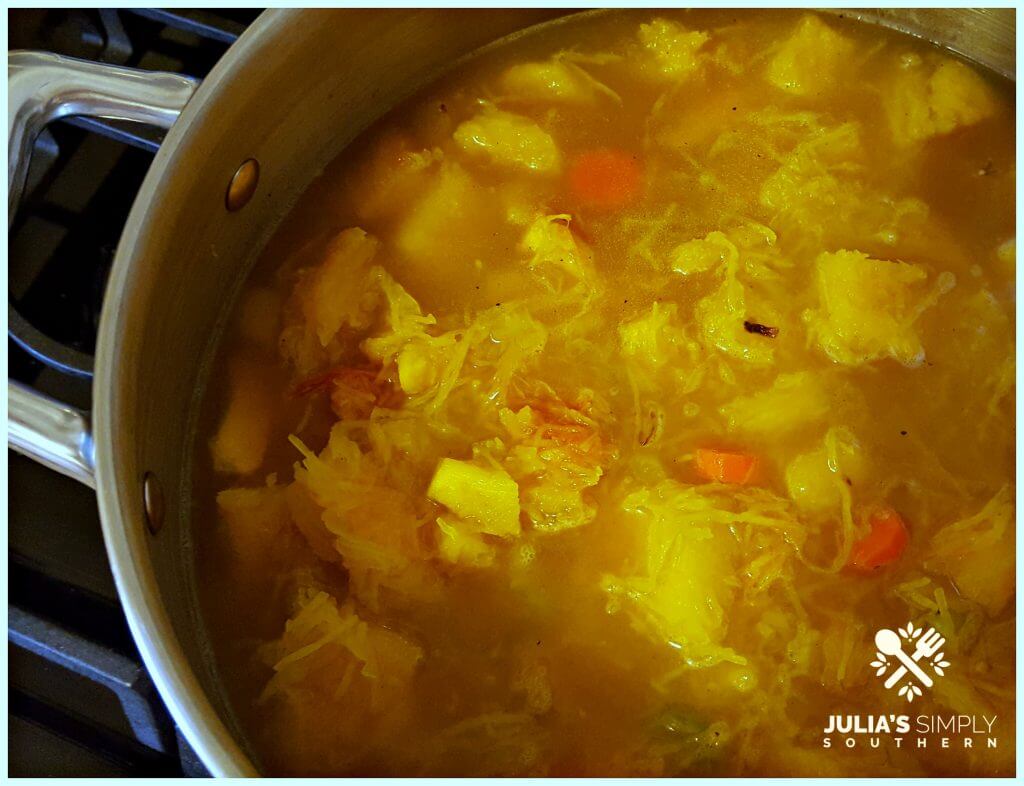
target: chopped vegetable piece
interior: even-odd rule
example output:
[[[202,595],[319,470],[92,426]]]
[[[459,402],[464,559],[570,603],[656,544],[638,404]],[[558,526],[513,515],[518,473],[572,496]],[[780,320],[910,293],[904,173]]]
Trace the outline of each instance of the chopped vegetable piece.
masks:
[[[801,454],[790,461],[785,472],[786,487],[790,497],[802,511],[816,514],[833,513],[839,510],[843,502],[841,487],[860,483],[866,473],[865,460],[862,448],[851,431],[841,427],[833,427],[828,431],[821,447],[808,453]]]
[[[216,498],[218,511],[226,526],[230,550],[244,570],[251,571],[267,570],[274,556],[280,554],[280,536],[290,523],[284,488],[277,486],[264,486],[253,488],[228,488],[218,493]]]
[[[503,167],[516,168],[539,173],[558,173],[561,162],[559,151],[551,136],[530,119],[507,111],[488,108],[474,118],[463,123],[456,129],[454,136],[456,143],[470,154],[483,156]]]
[[[909,536],[903,520],[898,513],[890,508],[881,508],[871,512],[868,518],[870,533],[862,539],[854,543],[848,563],[853,569],[864,572],[870,572],[896,561],[903,553],[909,541]]]
[[[918,55],[905,55],[900,63],[891,89],[886,93],[884,102],[893,138],[898,145],[907,146],[977,123],[994,114],[995,105],[990,88],[974,70],[956,60],[945,58],[933,69]]]
[[[642,171],[636,155],[622,150],[604,148],[584,152],[575,159],[569,173],[569,180],[572,192],[586,204],[601,209],[615,209],[629,203],[639,192],[642,182]]]
[[[416,263],[416,270],[433,280],[439,275],[463,276],[470,270],[469,266],[490,234],[490,230],[482,231],[498,213],[498,203],[484,198],[486,189],[451,157],[442,161],[436,172],[431,171],[424,189],[412,203],[399,212],[398,227],[392,235],[394,246],[403,257]]]
[[[764,341],[761,337],[752,335],[744,329],[748,308],[747,286],[738,279],[734,271],[727,270],[722,284],[714,291],[700,300],[696,307],[695,312],[704,343],[726,354],[753,364],[768,364],[774,359],[773,343]]]
[[[560,102],[567,104],[584,105],[592,102],[601,97],[609,98],[621,105],[620,97],[578,65],[568,60],[567,53],[561,53],[546,61],[517,64],[509,68],[502,77],[502,87],[513,96],[533,101]]]
[[[272,415],[274,407],[273,396],[255,365],[240,358],[230,364],[230,383],[227,406],[217,431],[210,443],[215,471],[241,475],[253,473],[261,466],[269,439],[273,421]]]
[[[355,190],[359,195],[356,209],[360,220],[366,222],[379,220],[383,216],[390,216],[398,210],[400,205],[407,204],[422,192],[436,174],[439,162],[444,159],[440,149],[417,149],[406,134],[395,133],[382,140],[374,156],[356,173]]]
[[[596,285],[591,252],[573,233],[571,226],[572,216],[568,214],[540,216],[528,226],[519,247],[531,256],[527,263],[530,269],[554,291],[567,292],[572,285],[581,284],[587,292],[593,291]]]
[[[415,395],[423,392],[433,386],[437,381],[439,371],[436,356],[431,347],[426,342],[412,342],[405,345],[398,354],[396,359],[399,377],[399,382],[403,390],[410,395]]]
[[[998,615],[1013,599],[1015,588],[1015,546],[1013,493],[1010,486],[1003,486],[978,513],[943,527],[933,538],[926,562],[926,566],[951,578],[962,595],[983,606],[989,615]]]
[[[351,603],[340,604],[326,592],[319,592],[302,606],[301,610],[287,622],[281,638],[266,646],[262,653],[272,664],[275,674],[268,684],[263,696],[265,700],[277,694],[308,694],[315,683],[325,680],[339,689],[326,694],[337,698],[343,693],[344,675],[348,661],[354,662],[361,678],[374,682],[373,693],[379,695],[380,690],[401,688],[408,683],[423,657],[422,648],[390,630],[364,621],[356,613]],[[364,711],[370,708],[356,704],[354,708]],[[348,685],[355,687],[350,678]]]
[[[475,567],[487,567],[494,563],[496,551],[494,545],[486,542],[481,534],[475,531],[463,521],[446,519],[445,517],[438,517],[436,523],[440,534],[438,548],[440,557],[447,562]]]
[[[720,408],[730,430],[780,437],[817,422],[829,413],[830,399],[827,390],[818,375],[810,372],[797,372],[789,374],[780,374],[774,381],[771,387],[751,395],[737,398]]]
[[[446,458],[441,460],[427,491],[428,498],[442,504],[458,516],[477,527],[482,532],[504,537],[518,535],[520,531],[519,516],[520,511],[518,486],[508,473],[499,468],[486,468],[464,461]]]
[[[678,306],[674,303],[663,304],[655,301],[648,313],[632,321],[619,325],[619,336],[622,353],[629,358],[637,360],[653,368],[661,367],[672,360],[672,348],[683,341],[683,332],[678,323]]]
[[[634,619],[637,630],[676,651],[683,663],[681,670],[711,667],[724,661],[744,665],[744,657],[723,642],[738,593],[737,539],[732,535],[738,530],[758,530],[765,556],[777,560],[785,558],[780,528],[798,536],[785,502],[762,488],[737,489],[711,485],[688,486],[670,479],[631,493],[622,501],[622,510],[642,527],[636,555],[627,564],[635,567],[624,576],[606,575],[601,582],[606,592],[624,602],[624,608]],[[773,581],[753,565],[750,573],[758,573],[759,591]]]
[[[704,238],[693,239],[678,246],[671,254],[673,271],[685,276],[718,268],[723,265],[727,268],[735,266],[739,258],[738,248],[724,233],[716,231],[710,233]]]
[[[321,345],[326,346],[342,327],[365,328],[369,325],[361,288],[352,284],[362,278],[378,249],[379,241],[358,227],[345,230],[332,240],[328,248],[326,259],[316,272],[307,306],[310,320],[315,326]]]
[[[931,293],[915,291],[915,286],[924,282],[928,276],[920,267],[903,262],[872,259],[862,252],[844,250],[820,254],[815,262],[820,309],[804,314],[811,332],[827,355],[837,362],[847,365],[859,365],[876,359],[891,358],[911,368],[924,362],[925,352],[914,325],[919,314],[934,303],[942,293],[951,288],[955,280],[948,273],[938,278],[935,289]]]
[[[653,57],[654,65],[661,75],[677,79],[687,77],[696,72],[701,63],[702,55],[699,51],[709,39],[709,35],[702,31],[692,31],[679,24],[663,18],[658,18],[647,24],[640,24],[638,35],[641,43]]]
[[[814,15],[807,15],[802,18],[793,34],[783,44],[770,63],[768,69],[768,80],[778,88],[797,95],[823,92],[835,86],[840,69],[847,65],[854,46],[850,40],[836,32]]]
[[[749,483],[753,477],[757,467],[758,461],[756,457],[748,454],[728,452],[715,449],[702,449],[696,450],[695,466],[698,473],[703,477],[709,480],[724,483],[743,485]]]

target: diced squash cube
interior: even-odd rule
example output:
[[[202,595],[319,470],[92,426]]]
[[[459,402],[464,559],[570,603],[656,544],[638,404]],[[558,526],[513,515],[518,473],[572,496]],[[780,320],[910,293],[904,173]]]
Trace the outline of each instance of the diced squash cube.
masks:
[[[947,59],[936,68],[930,80],[931,112],[938,133],[947,133],[961,126],[972,125],[991,115],[996,107],[990,90],[979,73],[970,67],[956,60]]]
[[[447,508],[482,532],[503,537],[519,535],[520,530],[519,516],[520,510],[518,485],[503,469],[483,467],[467,462],[444,457],[439,464],[427,491],[427,497]]]
[[[343,231],[331,241],[324,261],[315,273],[305,311],[308,319],[314,326],[321,345],[326,346],[335,336],[342,327],[363,328],[368,326],[370,317],[362,284],[370,263],[377,251],[379,242],[360,228],[350,228]]]
[[[726,419],[730,430],[776,437],[785,435],[812,424],[825,416],[829,410],[829,397],[820,379],[810,371],[787,374],[780,374],[769,388],[749,396],[741,397],[721,407],[721,412]]]
[[[431,314],[424,315],[418,303],[391,275],[381,268],[375,266],[370,272],[370,279],[375,282],[384,297],[384,307],[383,324],[378,333],[363,341],[361,347],[364,353],[372,360],[383,365],[390,363],[401,350],[411,342],[420,342],[429,343],[430,336],[425,332],[428,327],[435,324],[436,320]]]
[[[561,166],[560,154],[552,137],[535,123],[527,118],[510,112],[490,108],[459,125],[454,134],[455,142],[469,154],[486,158],[499,166],[539,173],[556,174]]]
[[[501,82],[503,89],[512,96],[537,102],[554,102],[579,105],[591,103],[602,95],[618,101],[620,97],[579,66],[557,55],[546,61],[523,63],[512,66],[502,75]]]
[[[439,275],[465,275],[470,269],[474,256],[478,255],[491,231],[487,229],[487,238],[482,237],[483,227],[489,227],[496,209],[492,195],[476,182],[463,167],[447,159],[431,179],[428,187],[413,204],[402,211],[404,218],[395,233],[395,248],[408,260],[417,263],[413,269],[421,280],[429,274],[431,281]]]
[[[679,24],[663,18],[657,18],[646,24],[641,24],[638,33],[638,37],[642,45],[651,55],[657,71],[664,76],[676,79],[682,79],[696,72],[702,61],[701,49],[709,39],[709,35],[702,31],[692,31]]]
[[[789,496],[801,510],[808,513],[821,514],[838,510],[843,500],[839,486],[848,480],[855,485],[859,484],[865,476],[866,466],[863,450],[853,434],[848,429],[837,427],[829,430],[822,445],[811,452],[799,455],[789,462],[785,472],[785,481]]]
[[[619,338],[623,355],[641,362],[653,368],[661,367],[672,358],[672,349],[684,339],[677,321],[678,306],[674,303],[664,304],[656,301],[647,314],[619,326]]]
[[[414,395],[425,391],[436,383],[439,371],[436,357],[429,346],[423,342],[408,343],[398,352],[397,361],[400,386],[407,394]]]
[[[527,229],[521,242],[521,249],[530,255],[528,263],[530,268],[548,279],[553,269],[560,271],[574,281],[582,281],[593,277],[594,273],[589,252],[574,236],[570,228],[571,216],[567,214],[541,216],[534,220]]]
[[[1005,485],[977,514],[948,525],[935,534],[925,564],[931,570],[937,571],[950,578],[963,596],[981,605],[992,616],[999,614],[1013,598],[1015,591],[1015,544],[1013,495],[1009,487]]]
[[[916,291],[915,287],[927,279],[924,269],[904,262],[872,259],[862,252],[842,250],[837,252],[820,254],[815,261],[819,308],[805,314],[812,336],[831,359],[846,365],[858,365],[878,359],[891,358],[907,366],[918,366],[924,361],[925,352],[914,325],[919,312],[935,301],[933,296]]]
[[[301,375],[307,375],[339,362],[345,350],[341,329],[363,330],[371,325],[379,300],[379,290],[367,277],[370,263],[378,250],[379,242],[361,229],[353,227],[342,231],[331,239],[319,264],[300,269],[292,295],[282,311],[284,325],[279,340],[279,351]],[[299,251],[299,258],[309,257],[313,249]]]
[[[358,173],[358,186],[351,190],[358,195],[356,210],[361,221],[371,221],[397,212],[399,206],[411,202],[425,187],[436,173],[438,163],[444,158],[440,150],[415,149],[406,138],[397,134],[392,134],[381,141],[370,160]]]
[[[886,91],[884,101],[894,142],[898,145],[907,146],[975,124],[991,116],[995,111],[996,105],[991,89],[973,69],[953,59],[944,59],[933,69],[917,55],[906,55],[903,59],[890,89]]]
[[[496,553],[495,547],[485,541],[482,535],[464,522],[438,517],[436,521],[440,534],[438,548],[441,558],[451,563],[475,567],[487,567],[493,564]]]
[[[767,74],[768,80],[778,88],[797,95],[819,94],[834,87],[841,70],[849,60],[854,48],[853,43],[824,23],[817,15],[806,15],[801,19],[792,35],[784,41],[769,64]]]
[[[727,611],[735,596],[735,586],[730,579],[733,574],[734,543],[725,528],[714,526],[713,521],[732,518],[727,510],[719,508],[717,501],[693,487],[686,487],[674,481],[665,481],[657,486],[632,493],[623,502],[624,512],[637,518],[646,530],[641,557],[642,570],[636,575],[624,578],[604,577],[605,590],[627,602],[639,629],[656,640],[674,647],[691,665],[706,665],[738,657],[721,644],[727,625]]]
[[[229,370],[228,402],[218,428],[210,443],[214,469],[219,472],[241,475],[253,473],[261,466],[269,440],[273,419],[273,398],[270,390],[255,364],[239,358],[231,363]]]
[[[713,231],[705,237],[684,242],[671,253],[673,271],[684,276],[716,269],[722,266],[734,267],[738,262],[739,256],[737,248],[723,232]]]
[[[839,506],[840,500],[839,492],[835,485],[835,475],[828,466],[827,459],[822,449],[796,456],[787,466],[785,474],[786,487],[789,495],[800,508],[809,512],[823,512]]]
[[[273,556],[281,552],[280,539],[289,524],[289,514],[284,488],[277,485],[251,488],[231,488],[220,491],[216,497],[218,511],[227,528],[229,546],[241,566],[247,570],[266,570]]]
[[[409,211],[396,233],[396,247],[406,255],[416,257],[422,256],[429,257],[435,254],[434,250],[445,238],[458,230],[462,222],[473,213],[473,202],[476,188],[472,180],[462,167],[451,163],[445,163],[436,177],[434,183]]]
[[[861,197],[860,191],[851,187],[848,179],[841,178],[842,170],[858,158],[861,152],[860,135],[857,126],[850,122],[831,128],[815,128],[810,137],[796,145],[789,153],[782,157],[779,168],[762,183],[759,198],[761,205],[782,215],[794,218],[798,224],[806,225],[813,220],[818,223],[828,219],[830,213],[850,214]]]
[[[736,358],[755,364],[772,363],[774,350],[770,339],[747,332],[743,324],[748,320],[745,286],[730,272],[718,289],[698,302],[695,311],[696,317],[704,344]]]

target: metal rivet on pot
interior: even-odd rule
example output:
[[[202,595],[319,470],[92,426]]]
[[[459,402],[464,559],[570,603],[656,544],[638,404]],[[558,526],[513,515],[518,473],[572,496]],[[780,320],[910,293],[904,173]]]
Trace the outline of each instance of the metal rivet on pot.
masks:
[[[229,184],[226,194],[225,203],[228,211],[233,212],[241,209],[250,201],[256,190],[259,179],[259,163],[254,159],[247,159],[238,167]]]
[[[161,529],[164,519],[165,512],[164,497],[160,484],[153,472],[146,472],[143,478],[143,498],[147,527],[152,534],[156,534]]]

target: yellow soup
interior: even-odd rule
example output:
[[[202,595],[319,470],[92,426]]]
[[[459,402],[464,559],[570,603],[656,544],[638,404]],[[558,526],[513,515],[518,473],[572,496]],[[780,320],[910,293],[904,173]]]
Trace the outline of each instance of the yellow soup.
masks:
[[[399,775],[1011,775],[1014,771],[1014,213],[1014,106],[1011,87],[924,43],[827,14],[710,11],[596,14],[558,23],[490,49],[385,118],[321,176],[270,243],[240,299],[211,382],[199,473],[209,509],[198,536],[205,617],[234,706],[266,770],[275,773]]]

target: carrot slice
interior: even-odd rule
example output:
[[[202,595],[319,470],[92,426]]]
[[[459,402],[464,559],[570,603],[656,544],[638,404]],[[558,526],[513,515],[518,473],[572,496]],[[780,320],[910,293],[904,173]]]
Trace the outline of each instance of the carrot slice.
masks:
[[[697,472],[706,479],[723,483],[746,485],[752,478],[757,466],[757,457],[748,454],[727,452],[719,450],[702,448],[696,451],[695,464]]]
[[[870,572],[895,561],[902,555],[909,541],[909,537],[904,521],[896,511],[886,507],[877,509],[870,514],[869,521],[871,528],[869,534],[854,544],[849,559],[849,566],[859,571]]]
[[[571,189],[578,198],[591,206],[603,209],[613,209],[625,205],[638,193],[641,183],[641,167],[635,155],[622,150],[602,148],[584,152],[576,158],[569,172],[569,182]]]

